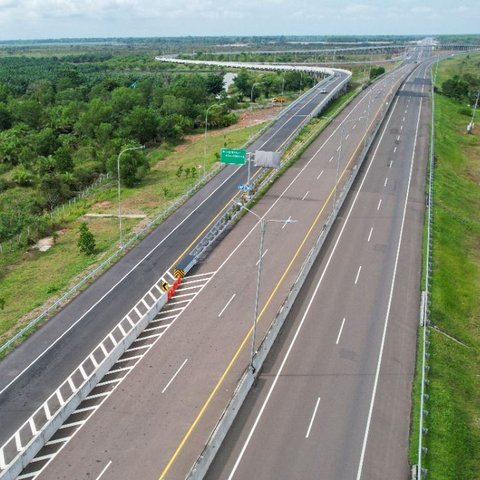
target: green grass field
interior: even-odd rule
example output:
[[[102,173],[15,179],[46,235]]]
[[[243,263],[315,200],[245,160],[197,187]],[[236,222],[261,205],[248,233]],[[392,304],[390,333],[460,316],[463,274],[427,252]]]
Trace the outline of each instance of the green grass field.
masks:
[[[0,268],[3,272],[0,297],[5,300],[4,310],[0,310],[0,343],[44,309],[47,301],[53,303],[54,297],[58,296],[79,281],[88,269],[98,264],[115,250],[118,245],[118,218],[89,218],[87,222],[96,240],[97,250],[95,255],[88,257],[80,253],[77,247],[78,228],[86,213],[117,214],[117,189],[113,186],[91,195],[85,200],[65,210],[59,221],[60,226],[55,245],[46,252],[42,253],[37,250],[6,252],[0,255]],[[132,189],[122,189],[122,210],[124,214],[133,213],[146,215],[146,221],[152,218],[197,182],[203,171],[204,143],[202,135],[179,146],[174,150],[171,146],[152,150],[148,154],[152,169],[142,183]],[[207,170],[211,169],[217,161],[215,154],[224,146],[239,147],[264,126],[256,125],[244,128],[230,129],[223,131],[212,131],[208,133]],[[123,220],[123,230],[126,235],[139,225],[139,219],[127,219]],[[194,168],[197,172],[196,176],[185,176],[185,168]],[[181,164],[184,172],[177,177],[178,168]]]
[[[424,445],[428,450],[423,462],[428,471],[428,478],[439,480],[468,480],[480,478],[480,258],[480,130],[478,125],[473,135],[466,135],[466,127],[470,120],[467,107],[437,93],[435,123],[436,131],[435,144],[436,162],[434,188],[431,312],[430,318],[433,326],[429,337],[430,345],[428,398],[425,407],[429,412],[425,425],[429,432],[424,438]],[[437,86],[455,74],[479,73],[480,56],[469,55],[441,62],[438,72]],[[414,423],[410,459],[412,463],[417,463],[417,429]],[[418,402],[419,390],[417,381],[413,401]],[[418,422],[418,404],[414,411],[414,422]]]

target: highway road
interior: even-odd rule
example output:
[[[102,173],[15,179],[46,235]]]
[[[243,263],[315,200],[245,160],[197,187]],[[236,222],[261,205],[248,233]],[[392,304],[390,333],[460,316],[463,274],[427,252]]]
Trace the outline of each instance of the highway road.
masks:
[[[248,397],[208,475],[207,479],[256,479],[289,478],[343,480],[407,479],[411,476],[407,456],[412,382],[414,373],[420,298],[420,284],[425,172],[428,151],[430,108],[428,97],[430,92],[429,63],[425,61],[410,77],[398,94],[389,118],[380,134],[361,178],[356,183],[338,221],[328,246],[317,261],[287,321],[287,325],[267,361],[256,385]]]
[[[124,356],[26,469],[21,478],[60,479],[100,478],[104,480],[123,478],[184,478],[199,453],[230,397],[238,379],[248,362],[248,346],[251,330],[258,243],[258,220],[248,213],[199,267],[185,279],[176,296],[149,326]],[[366,125],[384,108],[387,94],[410,70],[412,66],[407,66],[381,81],[354,101],[307,150],[297,162],[275,184],[255,207],[257,214],[279,220],[295,219],[297,223],[269,223],[265,242],[264,271],[260,301],[259,339],[278,310],[315,239],[321,231],[333,198],[338,158],[341,184],[354,165],[354,155],[363,143]],[[343,134],[342,148],[339,156],[340,138]]]
[[[168,218],[136,247],[130,251],[87,289],[73,300],[21,345],[0,362],[0,446],[4,443],[30,415],[84,359],[165,271],[171,267],[182,253],[187,250],[221,213],[236,193],[238,184],[244,183],[247,176],[247,167],[227,166],[210,182]],[[306,94],[291,108],[284,112],[272,126],[256,141],[249,147],[249,152],[257,149],[280,150],[306,119],[307,115],[321,103],[325,101],[326,95],[320,92],[322,85],[317,85]],[[346,74],[340,72],[329,81],[332,88],[346,78]]]

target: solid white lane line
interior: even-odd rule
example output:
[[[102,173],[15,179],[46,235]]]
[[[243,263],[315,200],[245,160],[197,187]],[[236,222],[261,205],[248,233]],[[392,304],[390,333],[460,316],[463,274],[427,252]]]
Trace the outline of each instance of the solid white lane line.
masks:
[[[324,172],[324,171],[323,169],[317,177],[317,180],[319,180],[322,175]]]
[[[380,209],[382,201],[382,199],[380,199],[377,207],[377,211]]]
[[[101,472],[99,476],[98,476],[96,480],[100,480],[100,479],[104,474],[110,466],[112,463],[111,459]]]
[[[302,200],[302,201],[305,200],[306,197],[308,196],[309,192],[308,190],[303,197]]]
[[[185,359],[185,360],[173,376],[164,388],[161,393],[163,394],[168,388],[185,365],[187,363],[188,359]]]
[[[384,187],[386,187],[388,182],[388,176],[385,180],[384,185]]]
[[[371,242],[370,241],[373,231],[373,227],[371,227],[368,237],[367,242]]]
[[[356,480],[361,480],[364,460],[371,421],[373,409],[375,401],[378,382],[382,361],[387,329],[388,326],[393,295],[395,288],[396,275],[399,257],[402,244],[403,234],[411,182],[417,142],[420,121],[422,109],[422,101],[420,101],[415,134],[408,181],[404,204],[403,213],[393,273],[392,278],[391,285],[382,338],[377,365],[371,401],[367,421],[362,449],[357,474]],[[422,94],[424,91],[424,85],[422,85]]]
[[[218,317],[222,317],[221,316],[227,308],[231,302],[232,302],[236,295],[236,293],[234,293],[223,308],[218,315]]]
[[[344,327],[345,321],[347,319],[343,318],[339,332],[336,340],[336,344],[338,345],[342,332]]]
[[[362,270],[362,266],[359,266],[356,276],[354,284],[356,285],[358,282],[361,270]]]
[[[321,400],[319,396],[318,398],[311,418],[305,437],[307,439],[308,439],[311,431],[316,414],[319,406],[320,400]]]
[[[268,249],[266,249],[262,255],[262,260],[263,258],[266,254],[268,251]],[[259,263],[259,260],[257,260],[256,265],[257,267]]]
[[[357,201],[370,170],[386,132],[396,106],[398,103],[398,97],[397,97],[383,129],[381,136],[355,196],[352,203],[338,237],[334,245],[321,275],[304,313],[296,330],[293,338],[289,346],[265,399],[245,441],[229,476],[227,480],[231,480],[235,474],[249,444],[264,412],[286,364],[312,306],[327,270],[336,251]]]

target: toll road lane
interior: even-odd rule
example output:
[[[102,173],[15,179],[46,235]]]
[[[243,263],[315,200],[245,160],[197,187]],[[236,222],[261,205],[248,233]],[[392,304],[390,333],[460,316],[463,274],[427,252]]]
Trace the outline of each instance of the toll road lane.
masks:
[[[398,159],[393,166],[388,166],[394,138],[391,133],[402,121],[404,99],[401,92],[362,180],[345,211],[327,250],[318,261],[307,288],[294,306],[287,326],[267,360],[257,386],[247,399],[207,477],[213,479],[327,478],[343,480],[347,478],[367,479],[406,478],[409,473],[407,454],[409,422],[410,390],[414,367],[419,294],[419,273],[423,208],[423,200],[429,117],[423,100],[413,82],[407,82],[402,92],[414,91],[406,125],[411,131],[399,146]],[[322,398],[307,440],[304,433],[316,398]],[[413,78],[425,78],[426,66],[421,66]],[[359,263],[362,267],[358,284],[353,288],[354,279],[359,273]],[[377,209],[380,194],[384,200],[381,210]],[[387,190],[384,179],[387,173],[391,179]]]

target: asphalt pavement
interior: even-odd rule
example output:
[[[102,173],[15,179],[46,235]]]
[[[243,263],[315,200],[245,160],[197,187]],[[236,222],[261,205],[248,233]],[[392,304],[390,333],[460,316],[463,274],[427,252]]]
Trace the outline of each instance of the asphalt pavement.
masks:
[[[81,404],[74,420],[67,421],[64,430],[70,432],[62,439],[56,437],[43,454],[44,459],[48,457],[38,478],[53,479],[108,478],[184,478],[199,453],[229,399],[243,370],[248,363],[258,246],[258,222],[255,216],[247,214],[210,255],[184,282],[173,302],[149,328],[148,336],[155,337],[149,349],[142,350],[144,343],[133,344],[127,355],[135,354],[140,359],[133,368],[127,362],[113,367],[114,373],[98,388],[113,388],[92,395],[87,406]],[[277,182],[255,207],[255,213],[277,220],[296,219],[297,223],[272,223],[268,225],[265,244],[264,270],[260,300],[259,340],[277,312],[328,214],[338,170],[340,184],[353,166],[352,157],[364,140],[365,127],[383,107],[389,90],[405,74],[408,67],[387,77],[376,85],[372,94],[366,91],[348,107]],[[340,124],[345,117],[348,128],[343,129]],[[55,445],[62,445],[55,453],[49,453]],[[342,155],[338,155],[342,134]],[[158,327],[159,334],[152,333]]]
[[[415,365],[417,327],[419,320],[421,257],[425,172],[428,150],[430,114],[428,96],[430,86],[427,63],[419,66],[398,94],[390,116],[342,212],[327,247],[317,261],[287,321],[285,328],[266,362],[257,384],[248,397],[208,475],[208,479],[254,479],[290,478],[339,480],[356,479],[407,479],[410,474],[407,454],[410,423],[411,391]]]
[[[247,175],[247,167],[226,166],[216,177],[176,211],[134,248],[23,343],[0,362],[0,444],[4,443],[100,342],[142,296],[193,242],[199,237],[237,193],[237,185],[245,182]],[[299,102],[282,114],[274,124],[256,141],[249,147],[249,152],[260,148],[275,150],[282,148],[288,138],[306,119],[306,115],[325,100],[325,95],[320,93],[321,87],[317,85],[301,98]],[[339,74],[331,83],[332,87],[340,82],[345,77]]]

